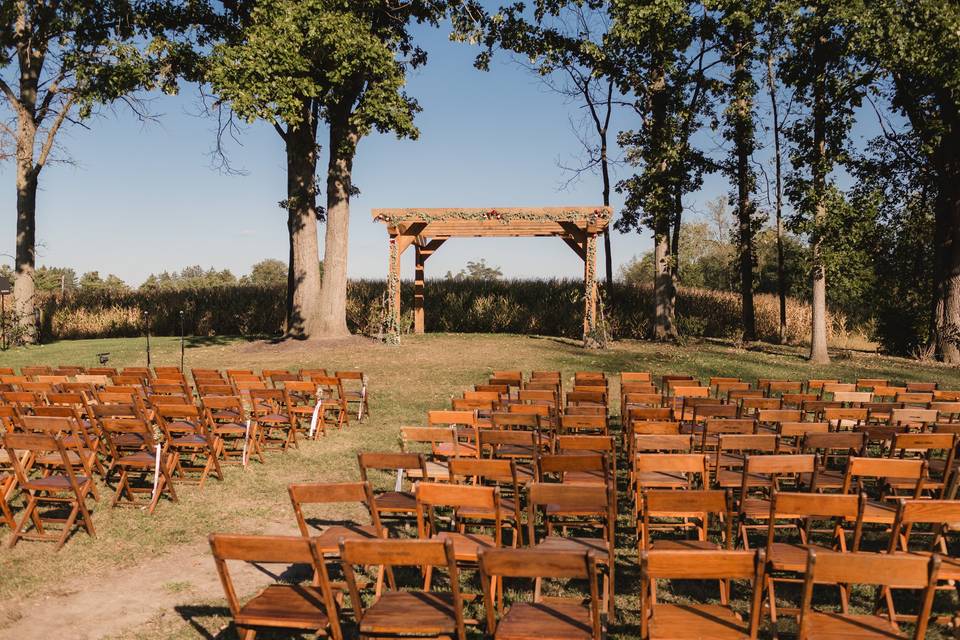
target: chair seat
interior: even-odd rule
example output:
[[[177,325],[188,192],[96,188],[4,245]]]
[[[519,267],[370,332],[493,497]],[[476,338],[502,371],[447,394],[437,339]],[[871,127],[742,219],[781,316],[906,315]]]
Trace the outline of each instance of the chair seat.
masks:
[[[897,507],[895,503],[887,503],[869,500],[864,508],[863,522],[872,523],[893,524],[896,514]]]
[[[579,553],[586,551],[599,563],[607,563],[609,556],[609,547],[605,539],[597,538],[547,536],[535,546],[539,549],[547,551],[563,551]]]
[[[138,448],[144,444],[144,439],[141,435],[133,433],[119,433],[110,435],[112,441],[117,448],[124,449]]]
[[[416,512],[417,505],[415,496],[409,492],[386,492],[374,497],[374,503],[378,510],[389,512]]]
[[[256,416],[256,420],[261,423],[276,424],[287,424],[291,421],[288,415],[276,413],[269,413],[262,415]]]
[[[116,464],[121,466],[142,467],[148,467],[152,468],[156,462],[156,457],[154,451],[141,451],[132,454],[120,457],[116,462]]]
[[[696,550],[715,551],[723,548],[719,543],[708,541],[677,539],[659,539],[651,542],[650,547],[651,550]]]
[[[749,498],[741,501],[739,511],[749,519],[769,519],[770,503],[768,500],[759,498]]]
[[[650,472],[643,472],[636,474],[636,481],[638,486],[652,488],[684,488],[689,485],[689,481],[685,473],[679,472],[661,472],[654,471]]]
[[[449,443],[441,443],[435,446],[434,452],[437,456],[446,457],[462,456],[467,457],[477,457],[477,448],[474,443],[459,442],[455,444]]]
[[[534,637],[543,640],[561,640],[588,639],[592,637],[592,629],[589,608],[577,603],[534,603],[521,602],[512,605],[497,626],[495,637],[499,640],[527,640]]]
[[[206,446],[208,443],[207,439],[203,436],[196,434],[175,438],[170,443],[175,446]]]
[[[436,480],[449,481],[449,468],[446,462],[428,461],[426,464],[426,478],[430,480]],[[423,473],[418,469],[409,469],[405,471],[408,478],[413,479],[422,479]]]
[[[563,482],[566,484],[606,484],[608,479],[607,474],[601,470],[595,471],[571,471],[563,473]]]
[[[650,640],[737,640],[749,638],[749,625],[741,620],[730,608],[719,605],[656,604],[653,609],[653,613],[650,623]]]
[[[341,538],[345,540],[366,540],[378,538],[377,532],[375,527],[368,525],[345,524],[347,525],[336,525],[328,527],[321,534],[311,537],[317,544],[321,552],[325,554],[339,554],[339,541]]]
[[[241,415],[238,411],[224,410],[218,411],[212,411],[211,414],[213,420],[218,421],[222,420],[232,422],[240,419]]]
[[[318,630],[326,628],[329,621],[319,589],[305,585],[271,585],[262,591],[243,606],[235,617],[236,623],[241,625]]]
[[[502,458],[518,457],[525,458],[533,458],[537,448],[533,445],[503,444],[505,445],[498,445],[495,450],[495,457]]]
[[[25,485],[22,485],[24,489],[42,491],[67,491],[71,489],[70,481],[68,476],[59,474],[46,477],[29,480]],[[89,477],[78,475],[74,477],[76,478],[77,486],[81,486],[89,480]]]
[[[743,473],[739,470],[720,469],[717,473],[717,482],[721,488],[736,488],[742,486],[743,478]],[[764,474],[754,474],[750,473],[747,478],[747,487],[762,487],[770,485],[770,477]]]
[[[451,594],[403,591],[390,591],[383,594],[375,603],[365,610],[359,628],[361,634],[413,634],[425,636],[444,634],[454,635],[456,630],[456,621]]]
[[[480,548],[496,548],[496,543],[493,537],[487,535],[468,533],[441,532],[435,535],[434,539],[445,541],[450,539],[453,544],[455,558],[457,561],[476,562]]]
[[[246,427],[244,424],[232,423],[220,423],[215,425],[214,432],[218,435],[245,436],[246,432]]]
[[[885,617],[870,615],[845,615],[838,613],[811,612],[807,617],[807,640],[846,640],[901,639],[907,637],[897,632]]]
[[[767,548],[767,558],[773,569],[782,571],[805,572],[808,558],[808,549],[814,548],[819,555],[837,552],[821,545],[810,545],[776,542]]]
[[[819,469],[816,475],[816,489],[838,489],[842,488],[844,481],[844,472],[840,471]],[[806,486],[810,486],[811,480],[811,474],[807,473],[802,473],[798,475],[799,481]]]
[[[72,450],[66,451],[68,462],[73,466],[81,465],[84,459],[93,462],[93,451],[85,448],[80,450]],[[58,452],[55,454],[48,454],[39,456],[35,459],[35,463],[41,465],[56,465],[58,466],[62,464],[62,459]]]

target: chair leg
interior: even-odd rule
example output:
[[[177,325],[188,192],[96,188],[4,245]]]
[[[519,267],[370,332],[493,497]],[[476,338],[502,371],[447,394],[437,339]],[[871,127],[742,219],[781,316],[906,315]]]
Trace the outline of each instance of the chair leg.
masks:
[[[55,549],[57,551],[62,548],[70,534],[76,520],[79,509],[80,500],[78,499],[74,504],[72,509],[68,517],[64,523],[60,538],[58,540]]]
[[[12,548],[19,540],[28,521],[33,521],[36,527],[39,520],[36,516],[35,511],[37,507],[37,500],[35,496],[31,494],[26,510],[21,520],[17,525],[12,534],[7,548]],[[40,531],[42,534],[42,525],[40,525]]]

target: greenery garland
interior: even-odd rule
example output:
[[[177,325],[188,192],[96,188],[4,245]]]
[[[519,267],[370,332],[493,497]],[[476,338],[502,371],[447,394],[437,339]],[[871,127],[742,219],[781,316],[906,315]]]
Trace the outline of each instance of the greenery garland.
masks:
[[[572,209],[557,213],[544,213],[504,211],[493,209],[483,211],[449,210],[439,215],[413,211],[408,213],[392,215],[379,214],[374,220],[393,225],[402,223],[419,222],[429,223],[451,221],[497,221],[506,224],[515,221],[532,221],[575,222],[585,221],[589,224],[595,224],[599,221],[609,219],[611,213],[606,208],[599,207],[585,215],[580,210]]]

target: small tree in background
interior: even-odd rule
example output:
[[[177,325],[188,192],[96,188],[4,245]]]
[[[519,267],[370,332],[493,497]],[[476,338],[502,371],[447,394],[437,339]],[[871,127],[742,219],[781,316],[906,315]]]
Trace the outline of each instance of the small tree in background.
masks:
[[[129,0],[70,0],[43,2],[28,0],[4,0],[0,6],[0,100],[16,117],[15,129],[2,124],[2,133],[15,139],[16,201],[15,311],[24,342],[33,342],[35,335],[36,217],[39,180],[42,170],[52,161],[59,134],[64,126],[88,120],[99,106],[122,100],[141,117],[145,115],[143,108],[131,95],[136,90],[155,87],[156,68],[135,42],[141,24],[134,3]]]

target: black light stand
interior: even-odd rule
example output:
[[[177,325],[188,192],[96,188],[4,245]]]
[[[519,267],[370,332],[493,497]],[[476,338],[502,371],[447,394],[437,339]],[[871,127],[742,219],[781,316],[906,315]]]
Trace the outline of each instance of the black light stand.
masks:
[[[150,335],[150,331],[149,316],[148,312],[144,311],[145,324],[146,336],[146,344],[147,366],[150,367],[151,365],[151,354]]]
[[[184,370],[184,348],[185,350],[184,341],[184,311],[181,309],[179,313],[180,317],[180,349],[181,353],[180,364],[180,369],[182,373]]]

